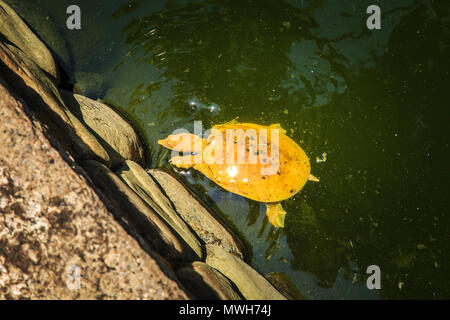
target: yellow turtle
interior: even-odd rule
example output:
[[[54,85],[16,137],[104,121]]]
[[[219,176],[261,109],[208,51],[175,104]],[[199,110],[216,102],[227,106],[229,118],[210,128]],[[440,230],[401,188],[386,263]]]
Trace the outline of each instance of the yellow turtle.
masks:
[[[303,188],[307,180],[320,181],[310,173],[310,164],[309,159],[303,150],[291,139],[285,135],[286,131],[277,124],[266,126],[250,123],[240,123],[232,121],[224,124],[214,125],[209,136],[205,139],[190,133],[181,133],[170,135],[165,139],[157,141],[159,144],[169,149],[186,154],[182,156],[178,155],[171,158],[170,163],[181,168],[194,168],[226,190],[256,201],[264,202],[267,208],[266,214],[270,223],[277,227],[284,227],[285,210],[281,206],[280,202],[291,197]]]

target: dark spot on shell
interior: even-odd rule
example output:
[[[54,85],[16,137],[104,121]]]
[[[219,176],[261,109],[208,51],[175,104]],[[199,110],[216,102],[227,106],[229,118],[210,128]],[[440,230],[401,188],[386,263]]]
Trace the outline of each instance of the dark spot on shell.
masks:
[[[268,178],[266,176],[262,176],[262,179],[266,180],[264,179]]]
[[[292,189],[291,188],[290,193],[294,193],[295,191],[296,190]]]

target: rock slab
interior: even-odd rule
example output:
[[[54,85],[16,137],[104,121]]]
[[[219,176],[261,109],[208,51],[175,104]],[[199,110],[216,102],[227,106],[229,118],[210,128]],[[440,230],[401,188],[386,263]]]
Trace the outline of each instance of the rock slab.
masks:
[[[31,121],[29,109],[12,94],[0,75],[0,116],[2,120],[0,127],[0,158],[0,299],[186,299],[187,295],[179,284],[164,273],[156,261],[141,248],[136,240],[129,235],[115,219],[83,177],[76,173],[70,165],[62,159],[59,152],[52,147],[40,128]]]
[[[29,28],[13,9],[4,2],[0,0],[0,32],[8,41],[12,43],[31,58],[31,59],[57,83],[59,82],[59,71],[56,63],[51,53],[48,49]]]
[[[189,229],[185,222],[180,218],[165,195],[162,192],[157,184],[145,170],[138,164],[132,161],[128,160],[120,165],[116,173],[140,198],[146,202],[148,206],[154,210],[177,234],[181,236],[186,243],[190,246],[197,256],[198,261],[202,259],[202,251],[201,244]]]
[[[132,126],[114,110],[110,107],[100,102],[62,89],[60,93],[66,105],[73,114],[95,135],[97,139],[109,153],[111,160],[111,168],[115,167],[124,160],[131,160],[141,165],[145,164],[144,153],[144,148],[140,138]]]
[[[122,220],[130,231],[144,239],[149,246],[158,253],[162,255],[172,263],[182,261],[190,261],[199,260],[198,256],[188,244],[151,208],[131,189],[115,174],[104,165],[93,160],[88,160],[82,163],[83,168],[87,171],[102,199],[110,211],[114,213],[118,219]]]
[[[152,169],[147,171],[158,183],[172,202],[177,212],[198,236],[203,240],[205,244],[214,244],[222,247],[228,252],[242,259],[244,258],[244,252],[242,243],[209,212],[177,179],[170,174],[162,170],[156,169]]]

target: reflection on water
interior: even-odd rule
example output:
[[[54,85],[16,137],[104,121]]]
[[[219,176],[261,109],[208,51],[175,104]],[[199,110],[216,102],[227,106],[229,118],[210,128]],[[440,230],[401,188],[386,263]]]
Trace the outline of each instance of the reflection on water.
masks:
[[[287,212],[285,229],[275,229],[267,223],[263,205],[225,191],[198,173],[190,170],[178,174],[198,195],[245,237],[252,247],[254,267],[263,273],[280,272],[287,274],[303,295],[310,298],[449,298],[449,268],[448,167],[441,157],[448,152],[448,112],[442,107],[449,102],[449,32],[450,1],[377,0],[382,10],[382,30],[368,31],[365,27],[366,9],[373,1],[342,0],[252,1],[243,0],[215,1],[115,1],[103,7],[102,14],[94,21],[87,22],[88,26],[99,25],[104,35],[96,38],[96,47],[110,48],[109,53],[100,49],[95,59],[80,35],[66,35],[72,46],[78,48],[71,61],[65,61],[75,72],[95,72],[104,78],[100,97],[121,107],[137,121],[144,130],[151,148],[150,166],[168,166],[169,153],[156,143],[179,127],[193,131],[194,120],[201,120],[205,128],[239,117],[239,121],[263,124],[279,123],[310,157],[313,174],[321,178],[319,184],[307,184],[303,190],[282,204]],[[366,288],[366,267],[373,264],[379,265],[382,273],[382,290],[371,291]],[[78,1],[83,10],[90,11],[88,1]]]

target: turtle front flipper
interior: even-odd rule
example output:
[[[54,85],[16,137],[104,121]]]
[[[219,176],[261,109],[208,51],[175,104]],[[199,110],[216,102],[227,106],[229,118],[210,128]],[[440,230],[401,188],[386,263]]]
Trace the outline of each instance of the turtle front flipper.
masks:
[[[286,212],[282,207],[280,202],[277,202],[273,203],[266,203],[266,207],[267,209],[266,214],[270,223],[276,227],[284,227],[284,224]]]
[[[158,140],[158,143],[166,148],[176,151],[186,153],[194,152],[197,153],[201,153],[205,146],[206,141],[200,137],[190,133],[178,133],[180,134],[169,135],[166,139]]]

